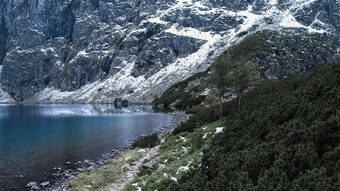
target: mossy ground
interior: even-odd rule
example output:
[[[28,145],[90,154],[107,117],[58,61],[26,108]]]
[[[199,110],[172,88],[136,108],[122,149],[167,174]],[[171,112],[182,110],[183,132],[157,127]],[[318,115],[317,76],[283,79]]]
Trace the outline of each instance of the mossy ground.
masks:
[[[137,148],[132,150],[127,150],[123,152],[118,156],[113,159],[107,161],[105,165],[101,167],[90,172],[87,172],[80,176],[77,181],[73,181],[69,182],[69,186],[71,190],[87,191],[96,190],[113,190],[120,189],[124,188],[125,184],[129,182],[137,172],[139,166],[147,156],[151,149],[141,149]]]

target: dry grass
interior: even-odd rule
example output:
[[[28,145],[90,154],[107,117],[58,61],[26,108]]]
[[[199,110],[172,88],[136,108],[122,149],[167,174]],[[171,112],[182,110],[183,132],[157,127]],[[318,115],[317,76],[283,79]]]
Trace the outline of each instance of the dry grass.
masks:
[[[77,181],[70,181],[69,184],[70,189],[76,191],[85,191],[100,190],[104,191],[109,190],[119,190],[123,189],[126,184],[133,179],[138,170],[139,166],[146,156],[149,150],[147,149],[143,150],[137,149],[127,150],[122,153],[118,156],[113,159],[108,160],[105,165],[91,172],[87,172],[80,176]]]

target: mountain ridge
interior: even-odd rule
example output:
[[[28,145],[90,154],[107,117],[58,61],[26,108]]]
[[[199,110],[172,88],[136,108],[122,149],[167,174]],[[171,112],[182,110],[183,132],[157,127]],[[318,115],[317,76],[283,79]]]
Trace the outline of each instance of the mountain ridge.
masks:
[[[112,102],[115,97],[122,97],[132,102],[139,102],[150,103],[154,98],[158,97],[172,85],[198,72],[205,71],[221,53],[258,31],[265,30],[287,31],[287,29],[302,29],[301,36],[305,33],[326,33],[339,37],[340,15],[340,3],[335,0],[324,1],[314,0],[249,0],[237,1],[187,0],[137,1],[119,0],[115,1],[103,0],[88,0],[83,2],[76,0],[59,0],[51,2],[42,0],[37,1],[17,0],[6,0],[0,6],[0,33],[6,37],[5,41],[0,39],[0,57],[3,67],[1,74],[1,82],[5,91],[17,101],[36,102],[75,102],[92,103]],[[5,47],[5,53],[1,55],[1,47]],[[336,49],[333,54],[340,53]]]

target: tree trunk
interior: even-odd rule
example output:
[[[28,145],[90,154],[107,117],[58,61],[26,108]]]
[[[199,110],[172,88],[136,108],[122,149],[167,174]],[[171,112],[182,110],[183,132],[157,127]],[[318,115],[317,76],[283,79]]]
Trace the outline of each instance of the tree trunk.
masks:
[[[241,101],[242,93],[241,95],[240,93],[238,102],[238,106],[240,109]]]
[[[221,96],[220,101],[220,121],[222,121],[222,120],[223,107],[222,109],[223,105],[222,99],[223,99]]]

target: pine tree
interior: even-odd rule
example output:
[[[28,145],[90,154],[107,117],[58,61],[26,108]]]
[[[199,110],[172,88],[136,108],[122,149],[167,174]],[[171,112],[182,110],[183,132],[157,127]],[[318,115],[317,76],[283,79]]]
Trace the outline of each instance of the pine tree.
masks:
[[[258,80],[259,78],[259,74],[255,67],[255,66],[252,65],[245,62],[240,62],[235,65],[235,70],[233,73],[233,84],[235,92],[238,96],[238,104],[240,108],[242,96],[245,91],[252,86],[254,86]]]
[[[233,71],[235,67],[236,66],[232,63],[230,61],[229,63],[227,58],[223,58],[218,59],[213,66],[213,69],[210,78],[211,84],[213,84],[214,88],[213,88],[216,92],[218,99],[219,97],[220,109],[220,120],[222,120],[223,102],[224,94],[231,91],[233,86]]]

